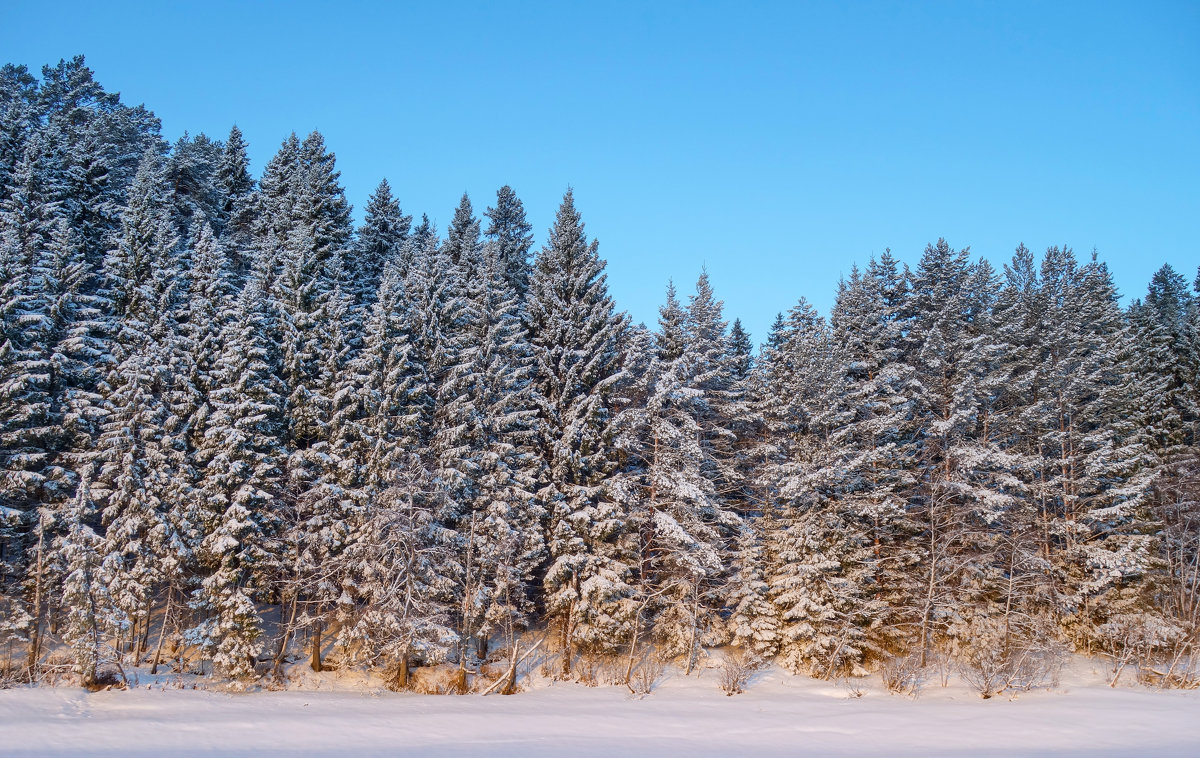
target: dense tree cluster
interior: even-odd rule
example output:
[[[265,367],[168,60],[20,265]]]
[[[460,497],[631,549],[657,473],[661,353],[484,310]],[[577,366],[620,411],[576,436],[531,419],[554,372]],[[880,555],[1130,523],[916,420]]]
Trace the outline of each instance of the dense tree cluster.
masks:
[[[546,628],[568,677],[579,653],[613,653],[648,644],[690,670],[709,647],[729,644],[818,677],[863,673],[900,658],[995,667],[1051,645],[1150,661],[1192,653],[1200,626],[1200,284],[1164,265],[1143,297],[1124,310],[1103,262],[1054,247],[1039,259],[1021,246],[1001,273],[939,239],[911,270],[886,253],[842,282],[828,320],[802,300],[778,319],[758,352],[738,320],[730,326],[706,273],[685,299],[670,285],[656,326],[633,325],[608,295],[603,262],[568,191],[537,254],[521,202],[507,185],[481,218],[465,194],[444,234],[403,212],[386,180],[373,193],[357,230],[322,135],[289,136],[256,181],[237,127],[223,141],[187,136],[168,146],[149,111],[124,105],[77,59],[44,68],[40,79],[12,64],[0,72],[0,644],[10,664],[35,676],[52,646],[65,646],[85,684],[118,654],[158,663],[167,649],[243,681],[304,654],[319,671],[324,655],[389,673],[402,686],[412,664],[450,661],[465,671],[528,628]]]

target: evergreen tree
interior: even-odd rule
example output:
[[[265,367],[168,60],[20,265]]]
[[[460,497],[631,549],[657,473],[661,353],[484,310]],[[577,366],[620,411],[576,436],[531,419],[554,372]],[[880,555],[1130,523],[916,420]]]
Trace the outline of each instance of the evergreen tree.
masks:
[[[484,653],[489,635],[503,631],[512,645],[514,631],[528,624],[531,610],[533,572],[546,557],[541,527],[544,510],[534,497],[542,467],[534,449],[535,413],[528,335],[520,318],[520,303],[496,244],[487,244],[482,251],[482,269],[475,275],[482,285],[473,291],[475,301],[470,309],[475,316],[466,333],[478,347],[471,355],[468,403],[459,412],[475,426],[462,440],[468,456],[476,462],[474,468],[475,483],[468,522],[461,527],[475,568],[474,575],[465,585],[478,587],[464,607],[466,617],[477,619],[468,625],[480,639],[479,652]]]
[[[915,540],[923,558],[914,571],[905,610],[913,615],[918,637],[914,642],[924,664],[936,645],[944,640],[947,624],[957,610],[956,586],[966,562],[955,557],[961,551],[970,550],[971,508],[979,498],[966,481],[971,472],[963,470],[974,427],[975,380],[969,358],[973,334],[970,326],[972,314],[968,283],[971,272],[968,250],[953,250],[942,238],[934,245],[928,245],[913,278],[908,307],[909,326],[906,357],[914,366],[919,387],[913,406],[917,423],[919,486],[911,511],[920,531]]]
[[[749,333],[745,331],[740,319],[735,319],[730,329],[729,340],[729,347],[732,355],[731,364],[731,371],[734,382],[743,383],[749,379],[754,365],[753,356],[753,344]]]
[[[610,399],[622,376],[621,343],[628,328],[625,316],[617,313],[608,292],[596,241],[588,242],[571,190],[567,192],[533,270],[527,306],[540,425],[539,446],[546,473],[538,498],[548,506],[547,541],[550,562],[543,581],[546,612],[558,630],[562,646],[563,674],[569,676],[576,643],[592,647],[615,644],[629,627],[623,599],[629,597],[628,564],[621,542],[625,515],[621,506],[610,499],[603,484],[614,472],[617,459],[612,443]]]
[[[906,295],[905,281],[894,258],[887,251],[878,261],[872,260],[864,273],[857,270],[840,286],[831,321],[835,355],[835,399],[827,418],[833,455],[827,472],[840,480],[821,509],[820,526],[836,533],[822,538],[835,540],[836,547],[822,547],[837,558],[830,567],[842,583],[838,594],[840,631],[832,637],[837,641],[809,664],[825,677],[845,666],[860,666],[879,656],[895,642],[896,629],[888,607],[901,596],[907,570],[915,560],[907,511],[917,480],[917,452],[913,412],[918,389],[913,368],[902,357],[903,328],[902,313]]]
[[[8,199],[17,165],[25,153],[25,143],[38,127],[38,95],[39,83],[24,65],[5,64],[0,70],[0,203]]]
[[[64,207],[72,231],[82,246],[86,260],[92,265],[99,266],[121,224],[121,208],[127,204],[130,189],[148,151],[160,156],[166,152],[166,145],[159,135],[160,121],[142,106],[129,107],[121,104],[118,94],[108,92],[96,81],[81,55],[69,61],[62,60],[56,65],[43,67],[37,107],[46,134],[53,143],[63,146]]]
[[[215,217],[210,220],[217,236],[233,241],[236,248],[240,249],[254,225],[253,214],[255,183],[249,171],[248,146],[240,129],[233,125],[224,143],[215,170],[214,182],[218,202]],[[235,265],[235,270],[243,271],[244,265]]]
[[[196,407],[191,354],[179,324],[185,311],[186,265],[172,219],[173,203],[163,160],[153,152],[146,153],[133,186],[118,243],[106,258],[104,291],[114,317],[114,361],[104,386],[104,417],[95,455],[98,466],[96,487],[105,523],[106,566],[116,606],[135,627],[136,646],[140,649],[147,644],[150,604],[161,582],[178,582],[187,560],[188,526],[184,521],[189,484],[195,480],[188,463],[189,421]]]
[[[84,688],[96,685],[98,668],[106,656],[106,646],[103,640],[119,621],[112,612],[112,603],[102,565],[103,541],[92,528],[96,517],[95,506],[91,498],[89,476],[85,473],[79,485],[73,507],[67,512],[65,528],[56,545],[56,552],[63,565],[62,603],[64,611],[61,633],[63,641],[70,646],[75,670]]]
[[[270,551],[277,528],[277,501],[282,493],[284,456],[282,446],[283,404],[282,385],[274,375],[273,347],[265,329],[268,317],[262,283],[254,276],[239,295],[232,316],[222,334],[222,345],[215,362],[210,394],[212,409],[206,420],[196,456],[204,476],[198,493],[201,501],[197,527],[200,533],[196,550],[204,578],[192,595],[191,606],[203,613],[203,621],[188,632],[190,638],[199,645],[222,672],[234,679],[252,676],[255,656],[261,651],[262,623],[252,599],[265,588],[273,559]]]
[[[486,214],[490,222],[485,234],[496,244],[500,261],[508,284],[516,294],[519,300],[523,301],[529,288],[530,264],[529,254],[533,244],[532,225],[528,223],[522,203],[510,186],[506,185],[498,189],[496,207],[487,209]]]
[[[639,505],[628,521],[640,536],[639,589],[651,603],[653,635],[668,655],[684,657],[689,674],[706,636],[718,633],[721,627],[717,615],[721,604],[718,590],[723,572],[724,536],[736,530],[737,520],[725,508],[713,478],[716,474],[711,448],[705,445],[702,423],[708,410],[706,393],[699,385],[706,377],[704,354],[689,347],[689,315],[681,306],[671,285],[662,308],[654,353],[640,379],[645,385],[637,392],[645,401],[623,412],[618,420],[623,428],[622,446],[635,463],[627,489]]]
[[[175,217],[178,233],[185,239],[198,235],[200,225],[221,224],[221,214],[224,204],[217,182],[216,174],[223,152],[223,146],[201,133],[192,139],[186,132],[174,145],[166,163],[166,172],[175,204]]]
[[[829,410],[834,404],[832,375],[836,362],[828,326],[803,299],[788,314],[760,361],[766,397],[771,399],[762,410],[769,427],[776,437],[759,476],[766,480],[758,489],[771,494],[764,506],[765,519],[775,527],[766,537],[768,595],[780,614],[779,653],[781,663],[794,671],[805,670],[823,677],[855,671],[870,651],[867,631],[872,623],[872,606],[861,597],[865,560],[862,536],[842,529],[850,525],[831,498],[837,470],[831,463]]]
[[[771,600],[767,574],[768,558],[765,547],[768,536],[777,528],[771,516],[764,516],[744,521],[738,537],[727,598],[730,609],[729,626],[731,642],[761,660],[769,660],[778,653],[780,638],[780,615],[777,607]]]
[[[40,502],[60,500],[63,483],[52,466],[61,433],[56,428],[62,419],[56,411],[52,349],[56,328],[52,288],[56,283],[47,281],[49,260],[68,242],[63,238],[57,199],[40,182],[44,175],[42,142],[36,135],[28,141],[26,152],[16,167],[8,198],[0,204],[0,267],[5,278],[0,290],[3,335],[0,347],[0,472],[4,473],[0,487],[0,502],[24,511]]]
[[[734,358],[723,317],[723,303],[715,297],[706,272],[702,272],[696,284],[696,292],[689,300],[685,324],[686,348],[689,358],[690,384],[702,393],[696,419],[700,435],[700,443],[705,449],[704,475],[712,482],[720,501],[741,490],[741,484],[736,450],[737,438],[734,428],[745,413],[739,386],[734,375]]]
[[[392,196],[390,186],[386,180],[382,180],[368,201],[363,224],[358,230],[354,253],[353,277],[357,302],[361,305],[368,305],[373,299],[380,285],[380,279],[388,262],[399,258],[409,236],[412,216],[402,214],[398,201]]]
[[[424,364],[418,354],[414,320],[410,317],[412,304],[406,295],[405,284],[397,263],[393,261],[386,265],[365,327],[364,346],[353,367],[364,414],[370,448],[364,459],[364,475],[368,501],[391,482],[393,476],[420,437],[418,427],[426,393],[427,377]]]

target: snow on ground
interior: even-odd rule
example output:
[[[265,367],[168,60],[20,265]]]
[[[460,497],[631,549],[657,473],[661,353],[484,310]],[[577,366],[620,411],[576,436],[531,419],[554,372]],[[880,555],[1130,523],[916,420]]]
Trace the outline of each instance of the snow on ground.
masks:
[[[862,697],[853,697],[846,685],[789,676],[774,670],[760,674],[745,694],[726,698],[717,688],[715,670],[690,677],[669,673],[652,695],[636,700],[623,688],[554,684],[513,696],[430,696],[347,689],[326,681],[322,690],[229,694],[213,691],[160,688],[164,681],[128,691],[87,693],[70,687],[0,690],[0,756],[264,756],[504,756],[569,758],[684,755],[690,758],[752,756],[1146,756],[1200,756],[1200,692],[1158,692],[1136,687],[1108,688],[1090,662],[1077,663],[1055,690],[982,700],[960,685],[944,688],[930,682],[918,700],[890,695],[868,683]]]

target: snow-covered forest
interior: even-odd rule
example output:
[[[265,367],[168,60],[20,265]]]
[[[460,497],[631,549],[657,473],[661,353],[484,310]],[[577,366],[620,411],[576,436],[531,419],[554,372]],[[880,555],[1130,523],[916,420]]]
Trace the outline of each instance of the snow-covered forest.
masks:
[[[1164,266],[1125,308],[1102,259],[1056,247],[1039,254],[1021,247],[998,268],[938,239],[911,269],[887,252],[837,282],[837,302],[826,319],[800,298],[756,347],[704,273],[681,294],[668,282],[657,324],[633,324],[609,295],[601,256],[568,190],[540,246],[512,187],[481,203],[464,196],[444,231],[400,205],[386,180],[379,183],[355,228],[332,152],[319,133],[287,137],[256,179],[241,132],[164,141],[154,114],[103,89],[80,57],[41,70],[5,65],[0,79],[0,679],[37,682],[53,651],[66,651],[80,683],[91,687],[118,666],[183,660],[219,681],[279,678],[286,663],[369,669],[403,689],[415,667],[446,663],[466,675],[538,631],[561,679],[579,678],[595,656],[632,661],[646,649],[688,671],[717,646],[822,679],[880,671],[899,688],[921,668],[950,661],[993,690],[1034,675],[1048,658],[1070,651],[1100,657],[1160,684],[1194,686],[1200,630],[1200,272]]]

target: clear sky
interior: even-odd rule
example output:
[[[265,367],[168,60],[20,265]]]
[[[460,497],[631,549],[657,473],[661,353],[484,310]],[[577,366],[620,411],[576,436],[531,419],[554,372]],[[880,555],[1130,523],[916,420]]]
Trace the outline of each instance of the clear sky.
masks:
[[[336,156],[350,200],[359,210],[380,178],[387,177],[407,212],[427,212],[443,229],[464,190],[482,212],[502,184],[510,183],[524,201],[541,243],[564,189],[571,184],[590,234],[598,238],[619,306],[652,323],[668,277],[686,293],[705,265],[730,317],[740,316],[759,340],[774,314],[804,296],[827,313],[839,277],[887,247],[910,264],[939,236],[1001,265],[1020,241],[1036,252],[1064,243],[1087,255],[1094,247],[1110,265],[1124,294],[1140,295],[1154,270],[1168,261],[1193,279],[1200,257],[1200,2],[768,2],[336,3],[33,2],[6,0],[0,8],[0,58],[32,68],[83,52],[104,86],[156,111],[170,140],[187,130],[223,138],[235,121],[248,137],[257,171],[289,133],[320,129]]]

